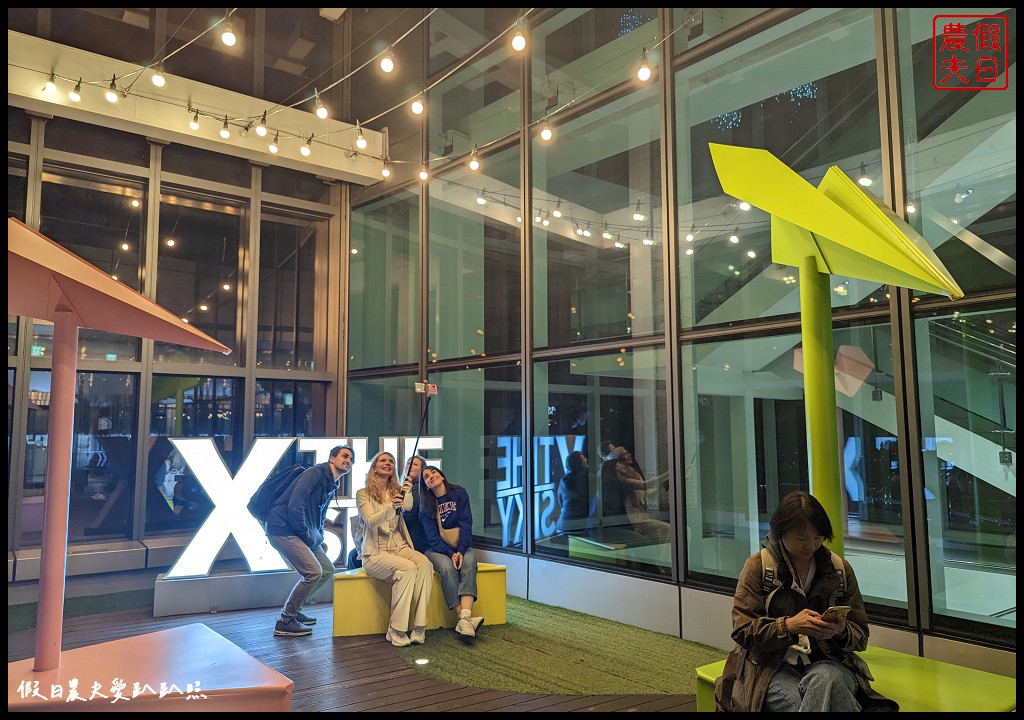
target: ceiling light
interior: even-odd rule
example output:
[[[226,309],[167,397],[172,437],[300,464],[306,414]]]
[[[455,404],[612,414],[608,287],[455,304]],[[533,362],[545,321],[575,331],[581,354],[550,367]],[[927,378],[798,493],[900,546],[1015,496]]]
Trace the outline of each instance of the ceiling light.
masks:
[[[328,111],[326,107],[323,103],[319,95],[318,91],[315,90],[315,103],[314,107],[316,116],[321,119],[327,119],[328,115]]]
[[[391,176],[391,170],[389,165],[389,161],[386,157],[383,162],[381,173],[382,177],[386,178]]]
[[[255,130],[257,134],[261,137],[265,137],[267,133],[266,122],[266,111],[264,111],[259,121],[256,125]]]
[[[112,76],[112,79],[108,89],[105,94],[107,101],[113,103],[117,103],[119,98],[116,83],[116,76]]]
[[[651,71],[648,63],[647,52],[647,48],[643,47],[642,53],[639,67],[636,74],[637,78],[642,82],[645,82],[649,80],[651,76]]]
[[[475,171],[479,170],[480,166],[477,149],[474,147],[469,160],[468,166],[470,170]]]
[[[228,15],[226,15],[224,21],[222,22],[220,36],[221,40],[226,46],[231,47],[235,45],[237,40],[232,23],[231,22]]]
[[[424,112],[425,107],[421,94],[413,100],[411,104],[411,109],[414,114],[419,115]]]
[[[308,157],[311,155],[311,144],[313,137],[312,133],[303,146],[300,147],[300,152],[303,156]]]
[[[866,174],[865,164],[861,162],[860,169],[860,174],[858,179],[858,183],[864,187],[868,187],[872,185],[874,180]]]
[[[389,45],[389,47],[380,59],[380,67],[383,72],[390,73],[394,70],[395,60],[393,53]]]
[[[360,127],[358,120],[356,126],[356,137],[355,144],[358,149],[362,150],[367,147],[367,142]]]
[[[166,79],[163,74],[163,62],[160,62],[155,66],[153,74],[150,78],[155,87],[164,87],[166,83]]]
[[[224,139],[228,139],[231,133],[229,128],[227,116],[226,115],[220,132],[220,136]]]
[[[57,76],[52,71],[43,88],[43,92],[52,92],[56,90],[56,84]]]
[[[636,203],[635,211],[632,216],[633,220],[637,222],[642,222],[646,220],[646,216],[642,213],[641,208],[640,200],[638,199]]]
[[[78,102],[81,101],[81,97],[80,93],[82,80],[80,79],[69,94],[69,98],[74,102]]]
[[[198,111],[195,111],[193,116],[189,123],[189,127],[194,131],[199,130],[199,115]]]
[[[279,151],[278,142],[279,134],[275,133],[274,137],[270,144],[269,143],[268,149],[271,153],[275,154]]]

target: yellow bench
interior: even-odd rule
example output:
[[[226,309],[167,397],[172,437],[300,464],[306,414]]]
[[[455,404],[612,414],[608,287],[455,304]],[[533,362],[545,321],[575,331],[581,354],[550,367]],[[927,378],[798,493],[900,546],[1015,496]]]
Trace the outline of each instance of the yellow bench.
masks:
[[[367,575],[363,569],[340,571],[335,574],[333,593],[333,637],[386,633],[389,626],[392,584]],[[473,615],[485,617],[485,625],[506,624],[506,566],[478,562],[477,588],[479,598],[474,604]],[[457,614],[447,608],[440,582],[440,575],[435,571],[433,575],[433,587],[429,604],[427,629],[452,628],[457,624]]]
[[[875,647],[869,647],[858,655],[867,662],[874,679],[872,686],[877,692],[899,704],[900,712],[989,712],[998,711],[1011,712],[1016,710],[1016,679],[908,654]],[[715,710],[714,685],[724,668],[725,660],[697,668],[697,712],[711,712]]]

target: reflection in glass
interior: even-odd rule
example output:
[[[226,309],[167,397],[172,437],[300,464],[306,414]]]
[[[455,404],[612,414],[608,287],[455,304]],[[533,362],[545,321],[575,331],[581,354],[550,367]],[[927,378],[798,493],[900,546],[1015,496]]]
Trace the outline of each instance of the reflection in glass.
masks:
[[[667,471],[667,453],[664,351],[642,350],[539,363],[535,370],[535,393],[533,490],[534,496],[534,537],[538,553],[668,575],[671,571],[670,482]]]
[[[258,380],[256,385],[254,437],[323,437],[325,433],[325,405],[328,385],[324,383],[298,382],[286,380]],[[297,443],[293,445],[279,463],[282,468],[302,460],[297,453]]]
[[[486,158],[484,167],[476,174],[461,167],[431,182],[430,195],[430,306],[428,316],[429,362],[454,357],[482,356],[518,351],[520,344],[520,227],[516,220],[519,202],[518,176],[519,160],[518,147]]]
[[[771,41],[761,34],[736,42],[719,53],[685,67],[675,74],[678,152],[680,315],[682,327],[699,327],[799,312],[799,275],[796,268],[772,262],[770,216],[723,194],[710,155],[709,142],[766,149],[816,187],[830,166],[837,166],[857,180],[866,172],[875,180],[865,191],[882,196],[881,163],[873,14],[870,9],[813,9],[770,27]],[[835,275],[831,297],[833,307],[870,305],[884,299],[885,286]]]
[[[682,53],[718,36],[723,32],[747,21],[770,8],[673,8],[673,47],[676,54]]]
[[[987,622],[1015,629],[1016,556],[1016,309],[955,313],[916,321],[928,526],[930,538],[934,612],[949,619],[963,618]]]
[[[87,540],[129,537],[135,487],[135,432],[138,405],[137,376],[128,374],[79,372],[77,376],[73,441],[71,449],[71,471],[68,540],[72,542]],[[47,370],[35,370],[30,373],[21,518],[20,544],[31,546],[41,543],[47,459],[51,372]]]

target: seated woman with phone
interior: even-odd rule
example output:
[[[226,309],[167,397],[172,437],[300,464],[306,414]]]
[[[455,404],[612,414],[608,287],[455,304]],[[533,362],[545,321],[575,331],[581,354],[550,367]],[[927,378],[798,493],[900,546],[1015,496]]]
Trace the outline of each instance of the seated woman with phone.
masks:
[[[770,587],[764,580],[764,562],[760,551],[748,557],[739,576],[732,613],[735,645],[716,684],[716,704],[719,710],[758,712],[859,712],[863,710],[898,710],[898,706],[870,688],[871,673],[856,652],[866,649],[870,630],[863,600],[852,566],[843,558],[845,584],[833,561],[831,552],[823,543],[833,538],[832,524],[821,503],[807,492],[796,491],[784,497],[770,520],[770,530],[764,544],[774,558],[779,585]],[[839,594],[846,605],[836,606]]]

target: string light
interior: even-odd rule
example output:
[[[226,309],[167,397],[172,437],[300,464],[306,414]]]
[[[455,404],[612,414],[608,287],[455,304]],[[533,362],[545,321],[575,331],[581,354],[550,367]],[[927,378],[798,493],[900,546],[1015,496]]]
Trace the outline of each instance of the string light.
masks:
[[[424,164],[421,168],[419,172],[418,176],[421,181],[425,181],[429,179],[430,175],[427,165]]]
[[[224,139],[228,139],[231,133],[229,128],[227,116],[226,115],[222,127],[220,131],[220,136]]]
[[[867,175],[865,165],[863,162],[860,165],[860,173],[858,181],[859,184],[864,187],[870,187],[873,183],[872,178]]]
[[[155,67],[151,80],[154,86],[159,87],[164,87],[166,83],[166,79],[163,74],[163,62],[159,62]]]
[[[322,101],[317,90],[314,90],[315,94],[315,103],[314,107],[316,116],[321,119],[327,119],[329,113]]]
[[[81,77],[69,94],[69,99],[74,102],[81,102],[81,86],[82,80]]]
[[[264,111],[261,118],[255,127],[255,131],[258,136],[263,137],[267,135],[266,120],[266,111]]]
[[[221,40],[226,46],[231,47],[235,45],[237,40],[233,26],[230,20],[230,13],[227,13],[222,24],[220,36]]]
[[[357,120],[356,127],[356,134],[357,132],[355,143],[356,147],[361,150],[365,149],[367,146],[367,142],[364,136],[359,123]]]
[[[199,114],[196,110],[193,117],[189,123],[189,127],[194,131],[199,130]]]
[[[526,46],[526,38],[521,28],[522,22],[522,18],[516,22],[516,31],[513,36],[511,43],[513,49],[517,52],[522,52]]]
[[[113,75],[108,89],[105,94],[105,97],[108,102],[114,103],[118,103],[118,93],[116,83],[116,75]]]
[[[381,172],[382,177],[387,178],[391,176],[391,171],[390,166],[389,159],[385,157],[383,161]]]
[[[552,215],[556,218],[562,218],[562,212],[560,208],[561,203],[561,199],[559,199],[556,204],[556,208],[552,211]]]
[[[642,212],[639,198],[636,202],[635,210],[632,216],[632,219],[637,222],[642,222],[646,220],[646,216]]]
[[[651,70],[648,63],[647,48],[643,47],[640,64],[636,74],[637,78],[642,82],[647,82],[651,77]]]
[[[313,137],[312,133],[304,145],[300,147],[300,151],[303,156],[309,157],[311,154],[311,144]]]
[[[56,81],[57,77],[55,73],[51,72],[43,88],[43,92],[54,92],[56,89]]]
[[[390,46],[388,48],[382,56],[380,60],[380,67],[383,72],[390,73],[394,70],[395,64],[395,58]]]
[[[425,107],[421,94],[413,100],[411,105],[411,109],[414,114],[419,115],[424,112]]]
[[[275,133],[274,137],[267,149],[273,154],[275,154],[279,151],[278,142],[278,137],[279,137],[278,133]]]
[[[553,132],[550,126],[546,120],[545,120],[542,126],[539,134],[542,141],[547,142],[551,140],[553,136]]]
[[[479,170],[480,166],[477,149],[475,146],[469,159],[468,166],[471,171],[475,171]]]

